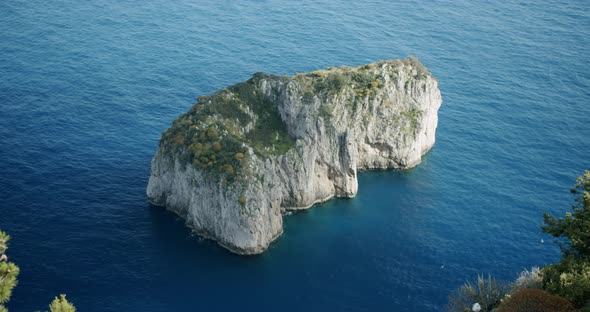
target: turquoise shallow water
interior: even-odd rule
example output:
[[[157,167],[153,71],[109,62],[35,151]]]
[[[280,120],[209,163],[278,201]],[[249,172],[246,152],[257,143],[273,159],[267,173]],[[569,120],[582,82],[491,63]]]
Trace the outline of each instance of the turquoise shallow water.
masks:
[[[503,279],[513,279],[521,269],[554,261],[560,253],[539,230],[543,212],[562,213],[570,204],[569,188],[584,169],[590,168],[590,73],[590,9],[585,1],[543,1],[500,3],[477,1],[430,2],[240,1],[45,1],[30,0],[0,2],[0,227],[14,236],[9,254],[21,267],[20,282],[8,307],[13,311],[40,311],[58,293],[67,293],[81,311],[192,311],[196,310],[373,311],[442,311],[448,292],[479,272],[490,272]],[[285,219],[285,233],[264,255],[246,258],[232,255],[210,242],[194,237],[173,214],[147,204],[145,194],[150,162],[160,135],[175,117],[187,110],[199,96],[245,79],[257,71],[288,75],[339,64],[356,65],[384,59],[402,58],[410,54],[418,56],[439,80],[443,98],[436,145],[417,169],[402,173],[382,172],[361,174],[359,196],[351,200],[335,200]]]

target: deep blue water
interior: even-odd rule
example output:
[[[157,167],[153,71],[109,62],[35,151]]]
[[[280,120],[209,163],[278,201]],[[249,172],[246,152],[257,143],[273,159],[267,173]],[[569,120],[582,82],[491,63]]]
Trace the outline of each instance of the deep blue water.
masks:
[[[499,1],[406,2],[380,1],[241,1],[13,0],[0,3],[0,228],[14,236],[8,254],[21,268],[20,282],[8,306],[13,311],[43,310],[54,296],[65,292],[81,311],[197,311],[246,310],[273,311],[442,311],[449,292],[481,271],[512,280],[521,269],[558,260],[560,251],[540,232],[543,211],[561,215],[572,204],[568,189],[584,169],[590,168],[590,7],[586,1],[542,1],[503,3]],[[384,172],[360,174],[358,198],[350,200],[335,200],[286,219],[285,233],[263,256],[236,257],[211,242],[194,237],[175,215],[147,204],[145,193],[150,163],[162,132],[201,95],[248,78],[255,71],[290,74],[341,64],[352,65],[402,57],[413,54],[423,61],[439,80],[443,98],[436,145],[417,169],[401,173]]]

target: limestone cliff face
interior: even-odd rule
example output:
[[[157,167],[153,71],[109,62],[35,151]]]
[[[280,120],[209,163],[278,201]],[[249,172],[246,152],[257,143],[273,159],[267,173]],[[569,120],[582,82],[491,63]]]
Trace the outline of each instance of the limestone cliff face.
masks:
[[[247,254],[262,253],[282,232],[282,212],[291,209],[304,209],[333,197],[354,197],[358,191],[357,171],[373,169],[408,169],[420,163],[422,156],[434,145],[438,110],[442,101],[437,81],[414,57],[400,61],[386,61],[353,68],[339,67],[288,77],[257,74],[251,79],[208,96],[203,96],[189,112],[179,118],[164,135],[153,161],[147,192],[149,200],[156,205],[164,206],[185,218],[189,227],[236,253]]]

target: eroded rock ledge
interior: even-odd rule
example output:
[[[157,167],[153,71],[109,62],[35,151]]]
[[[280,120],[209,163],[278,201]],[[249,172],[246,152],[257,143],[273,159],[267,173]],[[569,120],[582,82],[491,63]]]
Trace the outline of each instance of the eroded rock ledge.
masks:
[[[289,77],[257,73],[249,80],[199,98],[198,103],[173,122],[173,126],[163,134],[158,151],[153,159],[147,193],[150,202],[175,212],[184,218],[189,227],[234,252],[242,254],[262,253],[283,231],[282,210],[304,209],[333,197],[354,197],[358,191],[357,171],[373,169],[408,169],[420,163],[422,156],[434,145],[438,110],[442,101],[437,81],[416,58],[409,57],[404,60],[385,61],[357,67],[335,67]]]

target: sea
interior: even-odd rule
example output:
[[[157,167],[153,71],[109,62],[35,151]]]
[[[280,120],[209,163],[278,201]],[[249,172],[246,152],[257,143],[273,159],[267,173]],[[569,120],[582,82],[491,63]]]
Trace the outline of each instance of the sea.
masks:
[[[6,306],[11,312],[47,310],[50,300],[62,293],[82,311],[444,311],[448,296],[456,288],[480,274],[507,281],[514,280],[520,271],[560,260],[560,250],[551,237],[542,233],[543,213],[562,215],[574,204],[569,189],[590,164],[590,4],[585,0],[482,1],[190,0],[106,0],[72,1],[8,0],[0,2],[0,228],[12,236],[7,254],[20,268],[19,283]],[[149,204],[145,195],[152,160],[161,135],[177,117],[195,104],[198,97],[244,80],[259,72],[287,75],[340,65],[352,66],[411,55],[418,57],[438,80],[443,99],[435,145],[416,169],[400,172],[367,172],[359,175],[359,193],[355,199],[336,199],[284,218],[284,234],[262,255],[241,257],[193,234],[175,214]]]

